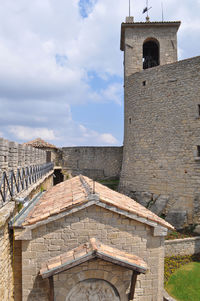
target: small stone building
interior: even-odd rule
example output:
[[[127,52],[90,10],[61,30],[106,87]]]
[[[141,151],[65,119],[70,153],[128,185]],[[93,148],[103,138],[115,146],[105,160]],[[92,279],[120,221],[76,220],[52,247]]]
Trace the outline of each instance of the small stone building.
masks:
[[[51,301],[102,300],[126,301],[130,300],[145,301],[163,301],[164,248],[164,237],[172,226],[147,209],[130,198],[112,190],[84,176],[80,175],[57,185],[39,195],[17,216],[12,224],[15,237],[16,256],[15,267],[19,272],[16,280],[17,284],[15,291],[15,301]]]
[[[47,163],[52,162],[56,163],[55,162],[57,161],[58,153],[58,148],[54,145],[47,142],[40,138],[35,138],[37,139],[24,143],[24,145],[29,146],[31,146],[35,148],[41,149],[46,151],[46,161]]]

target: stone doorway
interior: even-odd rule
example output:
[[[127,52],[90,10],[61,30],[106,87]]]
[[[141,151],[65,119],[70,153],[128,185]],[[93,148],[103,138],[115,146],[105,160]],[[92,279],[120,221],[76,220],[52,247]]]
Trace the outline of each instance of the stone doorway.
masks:
[[[64,181],[64,175],[62,173],[62,169],[54,169],[53,186],[54,184],[54,186]]]
[[[104,280],[98,279],[88,279],[78,283],[75,287],[73,287],[66,298],[66,301],[83,301],[81,300],[88,301],[111,301],[109,300],[116,301],[120,301],[120,299],[119,294],[114,286],[113,286],[108,282]]]

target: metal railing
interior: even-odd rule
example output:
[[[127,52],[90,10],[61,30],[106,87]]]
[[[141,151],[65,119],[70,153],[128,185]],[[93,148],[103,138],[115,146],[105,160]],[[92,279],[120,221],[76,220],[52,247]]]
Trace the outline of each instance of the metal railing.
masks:
[[[54,164],[52,163],[47,163],[45,164],[39,165],[35,165],[18,169],[17,169],[15,173],[13,170],[8,173],[4,171],[2,174],[0,184],[0,207],[1,207],[6,203],[10,201],[14,196],[23,191],[28,189],[31,185],[35,183],[40,179],[46,174],[52,170],[53,170]]]

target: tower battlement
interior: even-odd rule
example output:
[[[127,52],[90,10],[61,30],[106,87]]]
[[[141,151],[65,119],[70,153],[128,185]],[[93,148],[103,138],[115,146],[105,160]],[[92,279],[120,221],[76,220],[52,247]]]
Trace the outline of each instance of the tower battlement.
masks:
[[[173,22],[137,22],[139,23],[131,22],[121,23],[121,37],[120,48],[124,53],[124,76],[126,77],[136,72],[159,65],[163,65],[175,62],[177,61],[177,32],[180,26],[181,22],[179,21]]]

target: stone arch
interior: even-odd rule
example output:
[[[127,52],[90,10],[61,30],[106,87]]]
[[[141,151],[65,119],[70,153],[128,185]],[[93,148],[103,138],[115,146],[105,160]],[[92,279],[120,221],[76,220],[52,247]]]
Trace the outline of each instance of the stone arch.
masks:
[[[56,300],[62,301],[66,301],[67,296],[69,296],[71,289],[80,283],[86,280],[92,279],[96,279],[108,282],[114,289],[118,292],[120,301],[127,301],[128,299],[128,295],[125,287],[122,280],[119,276],[115,274],[110,271],[108,272],[104,270],[99,269],[97,270],[92,269],[88,270],[82,271],[76,273],[70,274],[70,281],[66,281],[66,286],[61,288],[60,286],[56,295]]]
[[[116,288],[107,281],[100,279],[93,278],[91,279],[87,279],[78,283],[78,284],[71,289],[67,297],[66,296],[66,301],[73,301],[86,300],[91,301],[89,300],[96,301],[106,301],[110,300],[115,301],[120,301],[120,297],[118,292]]]
[[[143,46],[143,69],[146,69],[154,67],[160,65],[160,45],[158,40],[154,38],[148,38],[144,41]]]

